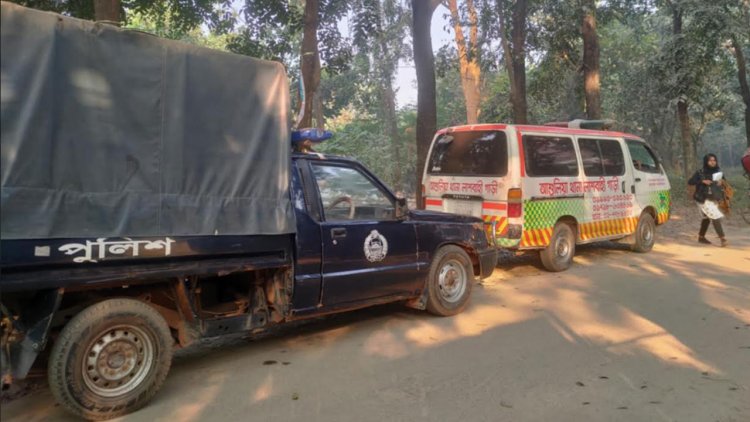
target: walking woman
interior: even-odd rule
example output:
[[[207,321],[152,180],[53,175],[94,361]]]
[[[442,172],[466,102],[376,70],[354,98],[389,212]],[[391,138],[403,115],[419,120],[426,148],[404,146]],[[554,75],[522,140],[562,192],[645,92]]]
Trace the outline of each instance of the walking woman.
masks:
[[[716,155],[712,154],[706,154],[703,159],[703,167],[700,169],[689,179],[688,184],[696,187],[695,191],[694,198],[700,210],[702,217],[699,233],[698,242],[705,244],[712,244],[705,236],[710,223],[712,223],[723,248],[727,243],[721,222],[724,215],[719,208],[718,202],[723,200],[723,175],[718,164]]]

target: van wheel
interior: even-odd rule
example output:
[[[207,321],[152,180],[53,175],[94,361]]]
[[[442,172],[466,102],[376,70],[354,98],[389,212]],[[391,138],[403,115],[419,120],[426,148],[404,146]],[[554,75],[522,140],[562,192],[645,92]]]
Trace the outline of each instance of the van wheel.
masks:
[[[166,377],[171,364],[173,341],[167,324],[158,312],[144,302],[125,298],[104,300],[87,308],[77,315],[64,327],[52,349],[48,371],[50,389],[58,402],[74,414],[90,420],[104,420],[127,414],[141,408],[156,394]]]
[[[546,248],[540,251],[540,257],[543,265],[548,271],[557,272],[566,270],[570,267],[575,251],[576,242],[573,228],[569,225],[563,222],[558,222],[554,227],[550,243]]]
[[[638,221],[635,233],[633,235],[634,239],[631,245],[631,250],[641,253],[649,252],[653,248],[655,241],[655,225],[654,218],[648,213],[642,213]]]
[[[464,250],[456,246],[449,245],[441,248],[436,253],[430,268],[427,284],[427,301],[426,308],[428,312],[440,316],[449,316],[457,314],[463,311],[467,304],[471,293],[473,282],[473,268],[470,258]]]

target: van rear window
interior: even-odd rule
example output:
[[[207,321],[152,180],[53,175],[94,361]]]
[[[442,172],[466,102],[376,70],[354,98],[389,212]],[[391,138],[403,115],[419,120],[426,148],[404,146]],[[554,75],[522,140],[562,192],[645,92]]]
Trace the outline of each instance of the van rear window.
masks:
[[[545,177],[576,176],[579,174],[577,158],[571,138],[562,137],[524,135],[522,139],[524,152],[526,173],[530,176]]]
[[[501,131],[468,131],[441,134],[435,141],[428,164],[428,174],[471,176],[503,176],[507,174],[508,160],[508,151],[506,134]]]

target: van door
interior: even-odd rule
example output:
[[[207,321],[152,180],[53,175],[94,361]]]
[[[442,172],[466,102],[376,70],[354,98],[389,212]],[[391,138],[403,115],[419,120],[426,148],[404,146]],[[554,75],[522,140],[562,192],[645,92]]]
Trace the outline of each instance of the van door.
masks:
[[[655,222],[660,225],[668,220],[670,207],[670,186],[668,178],[656,154],[645,141],[637,139],[625,139],[629,153],[633,176],[633,182],[630,189],[634,194],[640,209],[652,207],[657,217]]]
[[[626,164],[625,153],[621,139],[596,136],[580,135],[577,140],[581,157],[584,172],[581,189],[584,195],[586,206],[586,218],[579,228],[579,240],[584,242],[604,238],[609,238],[627,235],[635,231],[638,216],[640,212],[634,193],[630,189],[633,178],[632,173]]]

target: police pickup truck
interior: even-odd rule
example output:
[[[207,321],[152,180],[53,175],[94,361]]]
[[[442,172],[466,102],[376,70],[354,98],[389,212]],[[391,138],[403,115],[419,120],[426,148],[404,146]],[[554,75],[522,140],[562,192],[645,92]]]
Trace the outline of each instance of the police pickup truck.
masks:
[[[286,76],[281,65],[167,41],[146,35],[2,3],[2,259],[0,286],[0,351],[3,385],[25,377],[33,365],[46,363],[50,388],[57,401],[76,415],[101,421],[140,409],[157,393],[169,371],[173,350],[200,339],[235,333],[258,333],[281,323],[401,300],[407,305],[446,317],[465,308],[475,279],[489,276],[494,268],[497,252],[489,245],[482,220],[473,217],[410,209],[380,181],[357,161],[313,153],[291,153]],[[196,102],[210,102],[210,107],[195,107]]]

